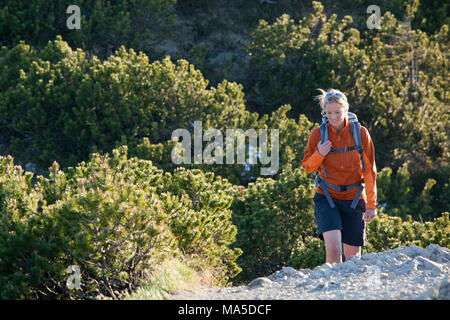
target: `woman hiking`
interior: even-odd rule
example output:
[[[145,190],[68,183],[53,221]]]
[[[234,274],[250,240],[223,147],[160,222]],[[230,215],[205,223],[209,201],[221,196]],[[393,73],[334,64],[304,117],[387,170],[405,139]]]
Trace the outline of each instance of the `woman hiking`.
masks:
[[[360,256],[362,246],[364,246],[366,222],[370,221],[377,215],[376,208],[376,168],[373,142],[366,128],[357,123],[356,115],[349,112],[349,105],[346,97],[341,91],[333,89],[326,91],[319,89],[322,93],[315,98],[319,103],[322,109],[323,120],[321,128],[316,128],[311,132],[301,165],[307,173],[316,173],[316,192],[313,199],[315,220],[320,239],[325,240],[326,254],[326,263],[342,263],[342,243],[345,260],[352,256]],[[363,191],[365,186],[365,196]]]

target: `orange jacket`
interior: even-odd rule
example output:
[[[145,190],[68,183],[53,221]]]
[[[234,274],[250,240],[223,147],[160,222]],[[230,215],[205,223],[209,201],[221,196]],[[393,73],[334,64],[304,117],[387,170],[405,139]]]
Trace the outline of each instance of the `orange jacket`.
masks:
[[[365,127],[361,126],[361,138],[363,146],[363,155],[365,167],[365,171],[363,174],[360,157],[358,150],[330,153],[324,157],[319,154],[317,146],[321,139],[320,129],[316,128],[311,132],[301,165],[307,173],[312,173],[318,170],[320,175],[325,181],[337,186],[352,185],[364,179],[365,189],[360,198],[366,199],[367,203],[366,208],[376,209],[377,192],[376,191],[376,170],[374,146],[368,131]],[[332,149],[351,147],[355,145],[354,139],[350,129],[351,125],[346,116],[345,121],[345,127],[338,132],[329,122],[328,127],[328,135],[332,145]],[[331,197],[338,200],[353,200],[357,192],[358,188],[354,188],[346,191],[339,191],[328,188]],[[316,193],[324,194],[320,187],[316,187]],[[323,173],[322,162],[324,165],[327,176]]]

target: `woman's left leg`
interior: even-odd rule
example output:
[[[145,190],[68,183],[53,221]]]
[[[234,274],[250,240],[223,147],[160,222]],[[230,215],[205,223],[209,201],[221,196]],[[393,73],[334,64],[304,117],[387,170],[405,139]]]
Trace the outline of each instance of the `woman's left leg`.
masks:
[[[350,256],[360,256],[361,254],[361,246],[357,246],[349,245],[344,243],[343,246],[345,259],[347,260]]]
[[[364,199],[360,199],[355,209],[350,207],[351,201],[341,201],[337,202],[341,213],[342,213],[342,222],[343,226],[342,235],[343,248],[345,259],[347,259],[351,256],[361,256],[361,249],[364,245],[365,239],[365,231],[366,226],[363,217],[366,208]]]

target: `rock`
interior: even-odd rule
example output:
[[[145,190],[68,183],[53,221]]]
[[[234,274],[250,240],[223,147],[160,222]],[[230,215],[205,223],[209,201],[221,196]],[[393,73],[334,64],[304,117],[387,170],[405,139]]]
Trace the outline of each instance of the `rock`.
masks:
[[[439,294],[439,292],[437,288],[429,288],[428,290],[418,296],[413,298],[415,300],[425,300],[436,299]]]
[[[418,262],[417,260],[408,260],[400,265],[396,271],[395,274],[400,275],[405,274],[416,271],[417,270]]]
[[[325,277],[328,277],[333,268],[333,265],[330,263],[325,263],[313,269],[313,272],[310,277],[314,279]]]
[[[437,299],[450,300],[450,289],[448,271],[450,267],[450,262],[446,262],[448,250],[435,245],[422,249],[415,246],[405,247],[378,253],[366,254],[360,259],[351,257],[341,264],[331,264],[327,263],[317,266],[314,270],[306,269],[297,270],[291,267],[285,267],[277,271],[268,277],[259,277],[246,286],[218,291],[206,291],[200,299],[223,299],[227,300],[260,298],[265,299],[307,300],[314,299],[380,299],[384,300],[399,299],[417,299],[422,300]],[[192,298],[196,299],[196,295],[192,294]]]
[[[260,4],[268,3],[269,4],[276,4],[276,1],[268,0],[260,0]]]
[[[344,261],[344,262],[351,261],[356,265],[359,266],[365,264],[365,262],[363,260],[362,261],[360,256],[350,256],[349,258]]]
[[[222,52],[215,57],[216,58],[211,59],[211,63],[215,65],[220,65],[220,66],[224,65],[232,59],[234,55],[232,52]]]
[[[325,263],[313,269],[313,271],[326,271],[332,268],[333,266],[333,264],[329,263]]]
[[[394,251],[400,252],[412,258],[415,258],[416,256],[423,255],[424,251],[424,249],[419,247],[415,245],[410,245],[412,246],[405,246],[395,249]]]
[[[298,276],[297,275],[303,276],[303,275],[299,273],[294,269],[291,267],[284,267],[280,270],[279,270],[267,277],[268,279],[276,282],[281,281],[285,281],[289,278],[288,277]]]
[[[371,252],[370,252],[361,256],[361,258],[362,260],[367,262],[368,263],[375,263],[378,258],[377,253]]]
[[[36,172],[36,165],[34,163],[28,162],[25,166],[25,170],[28,171],[32,172]]]
[[[255,279],[248,285],[248,287],[252,288],[260,286],[264,286],[271,285],[273,281],[265,277],[260,277]]]
[[[394,264],[400,264],[410,259],[411,258],[407,255],[401,252],[397,252],[393,254],[394,262]],[[392,255],[391,256],[392,258]]]
[[[417,261],[417,263],[420,269],[426,269],[439,271],[443,271],[443,267],[442,264],[437,263],[422,256],[419,256],[415,258],[415,261]]]
[[[279,281],[282,277],[281,272],[280,270],[268,276],[268,279],[272,281]]]
[[[328,287],[332,287],[336,288],[340,286],[341,284],[335,281],[329,281],[326,286],[326,287],[330,288]]]
[[[447,277],[447,279],[442,280],[440,287],[439,288],[439,292],[437,296],[437,299],[440,300],[450,300],[450,284]]]
[[[326,283],[321,283],[323,284],[319,284],[314,290],[319,290],[323,289],[327,287]]]
[[[289,277],[300,276],[304,276],[298,272],[298,271],[291,267],[283,267],[281,270],[281,272],[285,274],[285,275]]]
[[[440,246],[435,244],[431,244],[425,248],[425,252],[423,253],[423,257],[425,257],[433,261],[440,263],[446,263],[450,262],[450,250],[447,248],[440,247]]]
[[[358,270],[358,268],[354,261],[352,260],[348,260],[341,264],[340,269],[341,271],[346,272],[354,272]]]
[[[365,278],[366,286],[370,288],[377,287],[378,287],[382,284],[381,281],[381,271],[379,267],[374,265],[372,266],[367,266],[367,268],[365,272]]]
[[[301,288],[309,284],[308,282],[304,281],[300,282],[298,282],[295,286],[295,288]]]
[[[312,272],[312,270],[308,269],[301,269],[297,271],[299,272],[298,273],[303,275],[304,276],[309,276]]]

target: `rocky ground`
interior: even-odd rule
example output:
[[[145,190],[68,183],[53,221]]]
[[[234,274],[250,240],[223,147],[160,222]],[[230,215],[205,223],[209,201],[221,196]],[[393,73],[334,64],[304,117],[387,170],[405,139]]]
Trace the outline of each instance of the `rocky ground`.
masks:
[[[450,250],[433,244],[424,249],[413,245],[379,253],[368,253],[358,257],[353,257],[341,264],[330,264],[326,263],[312,270],[308,269],[296,270],[290,267],[285,267],[269,276],[255,279],[246,286],[242,286],[226,288],[204,287],[194,291],[181,291],[173,294],[170,299],[185,300],[294,300],[345,299],[366,300],[417,299],[421,300],[436,299],[450,300],[449,274],[450,268]]]

